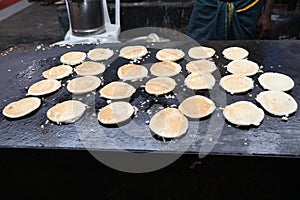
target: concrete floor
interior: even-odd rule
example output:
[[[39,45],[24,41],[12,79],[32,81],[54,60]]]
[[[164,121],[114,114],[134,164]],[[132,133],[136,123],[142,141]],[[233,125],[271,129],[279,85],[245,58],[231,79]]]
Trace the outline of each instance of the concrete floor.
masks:
[[[12,16],[7,18],[0,22],[1,23],[0,34],[0,50],[4,50],[10,46],[17,45],[21,45],[46,44],[51,44],[64,39],[61,33],[61,27],[58,21],[57,14],[57,6],[53,5],[41,6],[39,2],[34,2],[33,4]]]

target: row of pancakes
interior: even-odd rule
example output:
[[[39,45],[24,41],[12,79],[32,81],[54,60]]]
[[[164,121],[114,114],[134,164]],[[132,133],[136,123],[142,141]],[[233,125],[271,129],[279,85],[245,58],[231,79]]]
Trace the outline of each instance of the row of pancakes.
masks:
[[[36,83],[31,86],[28,91],[28,95],[35,96],[39,96],[51,93],[59,89],[61,85],[57,79],[61,79],[70,75],[73,71],[73,65],[78,65],[74,70],[80,77],[74,79],[69,82],[66,89],[73,94],[82,94],[90,92],[96,89],[101,85],[101,81],[96,75],[103,73],[105,69],[104,65],[94,61],[106,60],[113,56],[114,52],[109,49],[98,48],[89,51],[87,55],[82,52],[70,52],[61,56],[61,61],[64,65],[54,67],[42,73],[46,79]],[[163,137],[171,138],[180,136],[186,132],[188,128],[188,121],[186,117],[193,118],[201,118],[209,115],[215,110],[215,106],[214,102],[203,96],[197,95],[188,98],[181,103],[178,108],[167,108],[160,111],[153,116],[149,125],[151,130],[155,133]],[[258,65],[251,61],[244,59],[248,56],[248,52],[244,49],[236,47],[226,48],[222,53],[226,59],[234,60],[228,64],[227,70],[233,74],[226,76],[221,79],[220,84],[224,89],[232,94],[245,92],[253,88],[253,80],[248,77],[257,73],[259,69]],[[153,64],[150,69],[151,74],[158,77],[149,80],[146,84],[145,89],[149,94],[158,95],[169,93],[176,87],[176,81],[170,77],[180,74],[181,66],[176,61],[182,59],[185,55],[183,51],[178,49],[164,49],[157,52],[156,57],[160,62]],[[206,47],[195,47],[188,50],[188,55],[192,58],[197,60],[189,62],[186,66],[187,71],[191,73],[185,78],[185,84],[191,89],[197,90],[202,89],[211,89],[215,84],[215,79],[211,73],[217,69],[215,63],[205,59],[213,57],[216,50]],[[269,99],[269,94],[265,95],[262,93],[257,97],[257,101],[269,112],[276,115],[287,115],[293,112],[297,109],[297,103],[288,94],[284,93],[288,101],[290,110],[286,110],[287,106],[280,105],[288,103],[281,100],[282,98],[280,90],[284,91],[289,90],[293,87],[293,82],[288,76],[276,73],[265,73],[259,77],[259,82],[265,89],[274,90],[279,99]],[[100,91],[101,96],[110,99],[122,99],[131,97],[135,91],[134,87],[124,81],[130,80],[132,81],[141,79],[148,76],[148,69],[142,65],[130,64],[119,67],[117,74],[122,81],[115,81],[103,87]],[[225,107],[223,114],[229,122],[240,125],[259,125],[263,118],[263,111],[252,103],[243,101],[235,103]],[[58,104],[51,108],[47,112],[47,117],[54,122],[63,123],[70,123],[75,121],[81,117],[85,111],[86,105],[78,101],[70,100]],[[104,124],[114,124],[122,122],[128,119],[133,115],[134,111],[133,106],[126,102],[121,101],[110,104],[101,109],[98,114],[98,120]],[[29,97],[10,104],[4,108],[3,114],[8,117],[15,118],[23,116],[37,109],[41,103],[41,99],[34,97]],[[130,60],[137,59],[145,56],[148,52],[146,48],[142,46],[128,46],[121,49],[120,56]],[[283,114],[272,110],[278,107],[284,110]],[[86,56],[93,61],[88,61],[84,62]],[[274,75],[276,80],[283,79],[282,81],[274,81]]]

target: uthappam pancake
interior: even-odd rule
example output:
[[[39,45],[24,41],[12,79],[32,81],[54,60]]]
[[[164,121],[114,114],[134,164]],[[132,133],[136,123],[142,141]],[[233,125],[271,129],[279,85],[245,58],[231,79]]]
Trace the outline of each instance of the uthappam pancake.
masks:
[[[58,90],[61,86],[61,82],[57,80],[53,79],[47,79],[35,83],[31,86],[29,87],[27,95],[39,96],[49,94]]]
[[[100,95],[105,98],[110,99],[122,99],[131,97],[135,92],[136,90],[133,86],[127,83],[118,81],[114,81],[116,82],[112,82],[105,86],[100,90]]]
[[[117,102],[114,102],[106,106],[101,109],[100,110],[98,114],[98,120],[103,124],[115,124],[123,122],[127,120],[132,116],[134,112],[134,108],[133,107],[130,103],[121,101]]]
[[[120,56],[124,58],[133,60],[136,59],[141,58],[147,54],[148,52],[147,48],[143,46],[138,45],[136,46],[129,46],[123,47],[120,51]]]
[[[118,69],[117,74],[119,78],[126,81],[129,80],[137,80],[142,79],[148,76],[148,69],[145,67],[141,65],[133,64],[127,64],[122,66]]]
[[[231,94],[233,94],[242,93],[250,90],[253,89],[254,85],[254,81],[250,78],[246,76],[240,75],[228,75],[223,77],[222,77],[220,81],[220,85],[223,89]]]
[[[186,64],[186,68],[189,72],[194,73],[202,73],[206,72],[211,73],[218,69],[217,68],[214,62],[208,60],[202,59],[204,60],[198,60],[192,61]]]
[[[186,77],[185,81],[185,85],[189,88],[193,90],[210,89],[215,85],[215,80],[214,76],[209,73],[192,73]]]
[[[259,70],[259,68],[258,64],[252,61],[250,61],[246,59],[241,59],[243,60],[236,60],[232,61],[227,65],[227,69],[230,73],[239,75],[250,76],[255,75]]]
[[[188,128],[188,121],[186,117],[179,110],[175,108],[165,108],[154,115],[151,119],[149,125],[150,130],[159,136],[166,138],[176,138],[181,136],[187,132]]]
[[[161,61],[176,61],[182,59],[185,55],[185,54],[182,50],[178,49],[167,48],[165,49],[159,50],[156,54],[156,58]]]
[[[175,89],[176,84],[175,80],[171,78],[167,77],[159,77],[151,79],[146,83],[145,89],[147,93],[156,95],[160,95],[165,94],[170,92]]]
[[[239,101],[225,107],[223,111],[224,116],[230,123],[242,126],[247,126],[252,125],[259,126],[262,121],[264,118],[264,111],[256,106],[256,105],[250,102],[246,101]]]
[[[76,121],[80,118],[81,118],[85,111],[87,106],[79,101],[75,100],[68,100],[57,104],[48,110],[46,114],[49,120],[50,120],[57,123],[72,123]]]
[[[86,53],[77,51],[72,51],[64,54],[60,57],[60,61],[64,64],[69,65],[76,65],[82,63],[85,59],[86,57]]]
[[[210,58],[215,55],[215,50],[212,48],[201,46],[197,47],[193,47],[189,49],[188,53],[189,57],[193,58],[194,59],[206,59]]]
[[[208,98],[200,95],[194,95],[196,96],[192,96],[186,99],[180,104],[178,109],[186,116],[190,118],[197,119],[205,117],[211,114],[215,109],[216,108],[214,102]]]
[[[60,66],[56,66],[51,68],[47,70],[42,73],[43,77],[47,79],[62,79],[72,74],[73,70],[73,68],[68,65],[58,65]]]
[[[259,93],[256,98],[257,102],[259,102],[265,110],[274,115],[279,116],[287,116],[295,112],[297,112],[296,111],[298,107],[297,103],[294,98],[290,95],[284,92],[280,91],[266,91]]]
[[[86,61],[75,68],[75,72],[80,76],[85,76],[98,75],[104,72],[105,70],[105,65],[101,63],[90,61]]]
[[[265,89],[270,90],[287,91],[291,90],[294,86],[294,82],[293,79],[288,76],[284,74],[278,73],[269,72],[262,74],[258,79],[258,80],[261,86]]]
[[[4,116],[11,118],[19,118],[27,115],[39,108],[40,104],[41,106],[41,101],[39,98],[35,97],[28,97],[11,103],[6,106],[5,107],[2,112]]]
[[[152,75],[153,74],[155,76],[171,77],[176,75],[180,73],[181,69],[182,69],[180,65],[174,62],[170,61],[162,61],[164,62],[159,62],[152,65],[150,69]]]
[[[222,52],[223,55],[226,59],[231,60],[237,60],[246,58],[249,54],[249,53],[246,49],[239,47],[231,47],[224,49]]]
[[[108,48],[97,48],[90,50],[87,54],[88,58],[91,60],[96,61],[107,60],[113,56],[114,54],[113,50],[112,50]]]
[[[82,94],[90,92],[96,89],[100,86],[101,82],[101,81],[98,77],[94,76],[86,76],[82,77],[76,78],[70,81],[69,82],[67,86],[67,90],[72,93],[75,94]]]

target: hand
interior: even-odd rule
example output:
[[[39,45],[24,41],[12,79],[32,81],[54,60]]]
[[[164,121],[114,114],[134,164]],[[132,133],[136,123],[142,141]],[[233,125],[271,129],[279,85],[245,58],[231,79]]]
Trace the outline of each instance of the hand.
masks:
[[[271,17],[272,16],[263,13],[259,18],[257,24],[257,31],[260,32],[258,40],[259,39],[261,39],[265,36],[266,32],[270,31],[272,26]]]

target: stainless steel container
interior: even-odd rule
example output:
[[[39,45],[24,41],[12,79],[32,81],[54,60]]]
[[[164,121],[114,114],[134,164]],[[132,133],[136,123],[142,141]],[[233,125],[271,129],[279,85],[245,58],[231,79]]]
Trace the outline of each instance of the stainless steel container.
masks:
[[[69,19],[70,25],[72,32],[75,36],[86,36],[94,34],[99,34],[105,32],[105,24],[103,12],[103,4],[102,0],[66,0],[67,4],[67,8]]]

